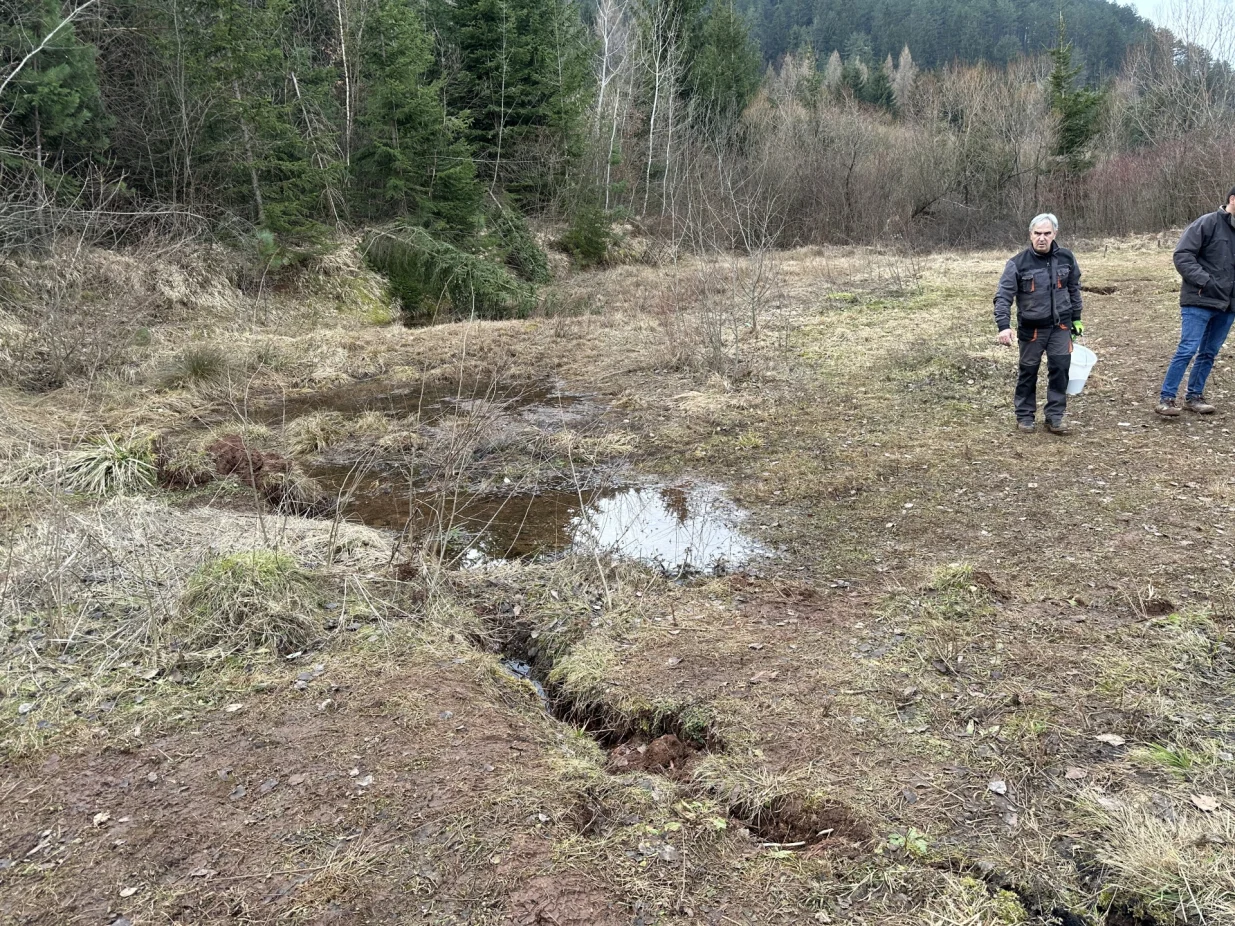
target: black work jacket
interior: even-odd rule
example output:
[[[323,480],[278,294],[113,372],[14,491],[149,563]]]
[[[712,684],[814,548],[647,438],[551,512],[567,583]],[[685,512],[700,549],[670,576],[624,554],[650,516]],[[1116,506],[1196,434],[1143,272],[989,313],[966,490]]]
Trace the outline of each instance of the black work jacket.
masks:
[[[1019,328],[1042,328],[1057,325],[1070,326],[1072,322],[1080,320],[1083,306],[1080,288],[1080,269],[1072,252],[1053,242],[1047,254],[1041,256],[1031,246],[1007,261],[994,298],[994,318],[999,332],[1011,327],[1011,307],[1014,300],[1017,308],[1017,323]]]
[[[1200,217],[1186,228],[1179,241],[1173,255],[1174,264],[1182,279],[1180,298],[1181,306],[1196,306],[1223,311],[1232,311],[1232,302],[1235,297],[1235,232],[1231,218],[1224,209]]]

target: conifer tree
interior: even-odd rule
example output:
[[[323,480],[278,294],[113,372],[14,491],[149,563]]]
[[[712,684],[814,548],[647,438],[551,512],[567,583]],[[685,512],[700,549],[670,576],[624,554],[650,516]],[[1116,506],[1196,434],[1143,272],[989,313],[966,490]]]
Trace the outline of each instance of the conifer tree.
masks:
[[[479,179],[494,184],[505,182],[526,198],[537,199],[574,154],[584,133],[579,130],[587,112],[590,77],[589,43],[574,0],[461,0],[444,11],[453,28],[452,40],[458,49],[460,74],[451,94],[454,107],[470,113],[469,137],[478,159],[485,165]]]
[[[0,22],[0,76],[9,73],[54,30],[56,35],[10,80],[0,101],[0,124],[19,149],[24,151],[40,168],[66,169],[106,148],[108,123],[100,100],[96,62],[97,49],[79,39],[72,23],[61,26],[63,19],[58,0],[17,0]]]
[[[439,85],[427,79],[434,64],[431,40],[417,11],[403,0],[377,0],[367,25],[361,60],[361,108],[357,119],[364,138],[352,162],[357,209],[371,217],[404,216],[459,239],[475,230],[482,192],[475,178],[475,167],[466,145],[458,137],[464,126],[444,112]]]
[[[731,120],[740,114],[759,86],[762,61],[757,49],[751,40],[744,20],[736,13],[731,4],[722,2],[712,9],[703,24],[701,46],[692,66],[694,96],[702,112],[725,121]]]
[[[1057,45],[1051,52],[1053,68],[1049,78],[1048,90],[1051,108],[1060,118],[1055,152],[1063,159],[1070,170],[1078,171],[1090,166],[1086,148],[1097,132],[1105,94],[1087,89],[1072,89],[1082,68],[1072,65],[1072,47],[1067,39],[1064,18],[1060,13]]]
[[[867,80],[862,84],[860,96],[863,101],[890,110],[895,109],[895,98],[890,75],[892,68],[890,54],[882,66],[874,66],[869,69]]]
[[[297,102],[283,40],[287,28],[288,0],[269,0],[264,4],[241,3],[236,0],[198,0],[198,23],[206,26],[203,75],[219,102],[202,155],[220,169],[224,197],[247,212],[256,225],[279,235],[297,238],[315,237],[322,229],[318,217],[329,168],[315,165],[296,119]]]

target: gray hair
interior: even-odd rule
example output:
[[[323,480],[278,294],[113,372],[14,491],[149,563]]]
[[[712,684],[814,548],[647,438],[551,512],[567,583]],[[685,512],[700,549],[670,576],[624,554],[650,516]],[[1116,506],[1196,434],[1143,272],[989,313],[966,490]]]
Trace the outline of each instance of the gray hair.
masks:
[[[1044,221],[1049,221],[1053,229],[1057,234],[1059,227],[1059,223],[1057,218],[1054,214],[1048,213],[1043,213],[1036,216],[1031,222],[1029,226],[1029,230],[1032,235],[1034,227]]]

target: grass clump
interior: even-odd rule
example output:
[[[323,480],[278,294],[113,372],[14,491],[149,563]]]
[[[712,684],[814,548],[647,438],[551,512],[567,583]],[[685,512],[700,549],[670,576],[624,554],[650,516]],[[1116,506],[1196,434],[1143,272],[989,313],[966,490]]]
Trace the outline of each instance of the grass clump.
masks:
[[[194,651],[212,650],[224,655],[263,648],[275,653],[285,653],[306,647],[322,634],[323,628],[318,613],[318,588],[311,574],[299,568],[293,558],[286,554],[268,550],[252,550],[210,559],[190,577],[180,601],[174,629],[185,648]]]
[[[160,373],[159,379],[163,388],[171,389],[196,384],[213,382],[222,378],[228,370],[228,360],[221,349],[211,346],[192,345],[184,348],[170,360]]]
[[[1141,917],[1160,923],[1180,922],[1235,923],[1235,853],[1229,848],[1235,841],[1235,817],[1225,807],[1209,813],[1182,812],[1168,821],[1147,806],[1132,806],[1122,803],[1103,807],[1094,798],[1085,808],[1098,834],[1092,845],[1094,860],[1104,871],[1101,907],[1122,907]]]
[[[935,569],[929,589],[930,594],[923,608],[943,620],[953,621],[976,620],[987,616],[993,611],[989,588],[984,584],[990,580],[979,576],[969,564],[955,563]]]
[[[1133,752],[1133,755],[1145,764],[1161,766],[1177,776],[1186,777],[1198,764],[1200,760],[1192,751],[1183,746],[1170,747],[1158,744],[1151,744]]]
[[[122,494],[137,494],[154,486],[157,470],[152,438],[148,437],[131,437],[127,439],[105,434],[65,454],[60,462],[59,479],[61,486],[71,492],[100,497]]]
[[[283,431],[290,451],[296,454],[311,454],[318,453],[343,440],[348,434],[348,422],[344,415],[338,412],[319,412],[296,418],[289,422]]]

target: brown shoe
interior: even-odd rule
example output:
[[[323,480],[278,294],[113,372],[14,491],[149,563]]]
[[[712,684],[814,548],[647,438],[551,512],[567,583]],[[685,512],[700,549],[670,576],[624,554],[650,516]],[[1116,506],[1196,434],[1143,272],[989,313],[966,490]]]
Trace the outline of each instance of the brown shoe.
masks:
[[[1157,414],[1166,417],[1175,417],[1180,415],[1181,411],[1175,399],[1162,399],[1154,409]]]
[[[1213,414],[1216,410],[1214,406],[1206,402],[1203,397],[1185,399],[1184,407],[1186,410],[1203,415]]]
[[[1047,419],[1045,425],[1048,432],[1057,435],[1066,435],[1070,433],[1069,427],[1062,419],[1054,420]]]
[[[1025,419],[1023,420],[1019,420],[1017,426],[1019,431],[1023,433],[1033,433],[1035,430],[1035,422],[1031,419]]]

